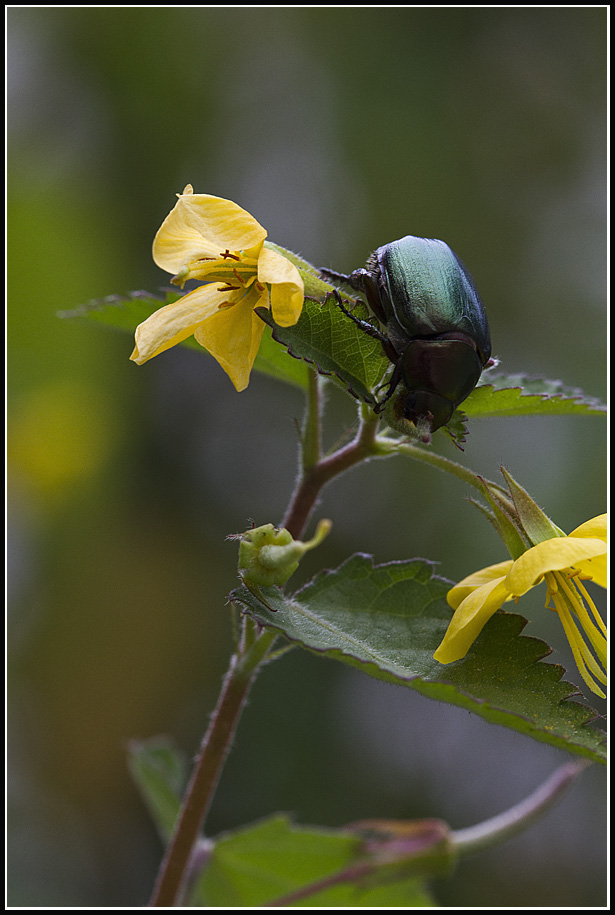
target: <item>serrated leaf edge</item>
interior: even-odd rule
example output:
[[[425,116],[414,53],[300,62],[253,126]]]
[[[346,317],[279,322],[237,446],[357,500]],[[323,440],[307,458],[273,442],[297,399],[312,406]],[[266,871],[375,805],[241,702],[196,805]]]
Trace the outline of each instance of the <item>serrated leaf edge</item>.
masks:
[[[322,656],[338,654],[350,658],[361,667],[373,666],[399,681],[411,684],[417,681],[428,686],[447,686],[474,705],[488,707],[495,713],[525,722],[529,726],[528,730],[539,738],[542,734],[545,742],[578,748],[579,753],[601,762],[606,762],[597,752],[572,739],[557,735],[553,737],[543,728],[536,726],[532,719],[520,713],[492,704],[469,693],[451,681],[440,679],[432,681],[418,675],[405,677],[379,666],[377,662],[358,657],[353,653],[340,648],[319,648],[307,645],[303,640],[287,635],[284,630],[268,617],[264,618],[258,617],[249,605],[243,602],[233,591],[229,598],[242,604],[249,615],[271,628],[275,629],[289,641],[302,646],[313,653]],[[447,579],[434,573],[435,562],[418,557],[406,560],[395,560],[377,564],[371,554],[358,552],[351,555],[335,569],[321,570],[291,596],[282,593],[285,601],[292,605],[300,594],[320,580],[338,572],[354,559],[359,558],[369,561],[371,570],[374,571],[392,566],[418,562],[431,569],[431,575],[425,582],[434,580],[454,584]],[[582,728],[590,727],[592,723],[603,718],[592,707],[577,701],[575,697],[584,696],[578,687],[563,678],[567,671],[560,663],[547,665],[551,669],[560,673],[556,681],[570,688],[570,692],[556,701],[560,704],[569,703],[587,712],[587,717],[574,727]],[[544,659],[555,651],[542,639],[521,634],[529,620],[519,614],[500,609],[496,613],[519,619],[522,623],[516,638],[532,641],[546,650],[532,660],[532,664],[544,664]],[[604,746],[607,739],[606,734],[598,742],[598,746]],[[428,691],[416,690],[422,694],[429,695]],[[598,729],[592,727],[592,732],[598,734]],[[318,616],[309,619],[319,620]]]
[[[376,398],[367,399],[362,395],[354,391],[349,381],[337,372],[323,369],[315,360],[311,360],[304,356],[297,355],[292,349],[292,344],[288,344],[281,340],[276,335],[276,325],[270,324],[273,339],[280,345],[285,347],[289,355],[293,358],[314,366],[319,374],[326,377],[331,377],[333,374],[345,386],[352,397],[362,401],[370,405],[376,404]]]
[[[538,398],[543,401],[559,400],[563,402],[568,401],[583,405],[602,413],[607,411],[607,405],[602,403],[599,399],[585,394],[581,388],[572,388],[570,392],[524,392],[524,383],[528,384],[536,382],[544,381],[554,385],[566,385],[563,381],[556,379],[549,379],[542,375],[520,376],[519,384],[513,383],[504,387],[498,387],[490,382],[477,385],[470,396],[475,392],[487,388],[491,388],[492,393],[515,391],[519,392],[519,399]],[[471,403],[470,405],[470,416],[471,414]]]

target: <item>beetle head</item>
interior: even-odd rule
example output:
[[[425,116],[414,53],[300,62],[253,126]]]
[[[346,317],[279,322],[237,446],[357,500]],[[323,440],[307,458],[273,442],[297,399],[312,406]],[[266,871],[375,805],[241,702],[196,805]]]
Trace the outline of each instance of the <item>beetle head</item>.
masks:
[[[400,405],[403,418],[411,422],[418,428],[427,427],[429,432],[433,433],[449,421],[453,413],[455,406],[450,400],[432,391],[418,390],[406,391],[400,398]]]

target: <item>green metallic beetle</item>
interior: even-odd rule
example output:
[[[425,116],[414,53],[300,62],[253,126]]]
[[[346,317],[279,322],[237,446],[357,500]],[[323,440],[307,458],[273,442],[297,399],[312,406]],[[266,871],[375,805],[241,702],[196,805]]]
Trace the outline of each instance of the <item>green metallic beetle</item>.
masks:
[[[491,347],[489,327],[484,308],[471,276],[453,250],[443,241],[412,236],[407,236],[379,248],[370,256],[365,267],[347,275],[324,269],[320,271],[327,280],[343,283],[364,294],[370,307],[387,332],[383,334],[372,325],[357,318],[344,307],[338,294],[338,306],[367,333],[381,341],[386,355],[394,365],[386,394],[375,410],[380,413],[399,386],[403,391],[394,403],[395,415],[412,423],[428,435],[449,422],[455,409],[467,398],[476,385],[485,366],[490,363]]]

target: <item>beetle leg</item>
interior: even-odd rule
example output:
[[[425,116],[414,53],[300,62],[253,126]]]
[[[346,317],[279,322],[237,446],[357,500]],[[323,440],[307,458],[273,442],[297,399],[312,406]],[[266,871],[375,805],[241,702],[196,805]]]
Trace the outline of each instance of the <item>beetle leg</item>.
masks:
[[[359,268],[347,275],[325,268],[319,268],[319,271],[325,280],[348,286],[353,289],[363,294],[366,298],[371,309],[382,324],[386,324],[386,315],[380,302],[380,297],[378,287],[376,282],[370,271],[364,268]]]
[[[399,357],[388,337],[367,321],[362,320],[358,318],[344,306],[339,290],[334,290],[333,293],[329,293],[328,296],[334,296],[338,307],[345,314],[367,334],[375,339],[379,340],[383,346],[386,355],[392,362],[396,362]]]
[[[402,363],[397,352],[389,338],[383,334],[371,324],[358,318],[349,311],[344,305],[339,293],[336,289],[333,294],[335,296],[337,306],[350,318],[366,333],[381,342],[386,356],[395,366],[394,370],[386,386],[387,390],[382,400],[374,406],[374,412],[378,414],[382,411],[384,407],[396,389],[402,377],[403,369]]]
[[[320,273],[324,279],[346,285],[352,285],[350,276],[327,268],[318,268]]]
[[[327,294],[327,298],[334,297],[338,308],[366,332],[375,331],[377,332],[375,328],[367,322],[356,317],[344,304],[341,295],[337,289]],[[355,304],[363,304],[360,299],[355,300]],[[365,330],[367,326],[370,330]]]
[[[345,274],[326,268],[319,268],[319,271],[325,280],[332,281],[342,285],[346,285],[359,292],[366,294],[366,283],[369,284],[371,280],[369,273],[365,268],[358,268],[350,274]]]
[[[403,368],[400,359],[396,364],[390,379],[387,384],[387,389],[385,394],[381,401],[374,406],[374,412],[378,414],[382,412],[386,404],[396,389],[402,377]]]

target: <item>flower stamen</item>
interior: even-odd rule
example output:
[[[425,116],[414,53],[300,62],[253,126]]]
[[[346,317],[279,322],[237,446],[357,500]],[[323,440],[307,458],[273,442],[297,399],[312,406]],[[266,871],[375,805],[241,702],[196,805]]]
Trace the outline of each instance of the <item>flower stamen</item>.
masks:
[[[606,675],[599,667],[582,638],[570,612],[563,601],[558,601],[558,614],[578,668],[581,675],[592,691],[605,699],[605,694],[595,681],[606,684]]]
[[[562,579],[562,599],[555,602],[561,617],[560,605],[565,603],[567,612],[571,611],[576,617],[582,631],[594,650],[602,667],[606,668],[607,641],[604,626],[601,620],[599,627],[591,618],[584,603],[582,594],[578,592],[574,586],[569,584],[566,580]],[[606,674],[596,665],[597,674],[594,670],[594,675],[602,682],[606,683]],[[583,588],[587,601],[590,606],[595,619],[599,619],[595,606]],[[589,650],[584,642],[585,651],[585,659],[588,664]],[[579,634],[579,639],[583,641],[583,636]]]
[[[603,634],[605,639],[607,639],[607,629],[605,624],[597,610],[593,601],[581,581],[576,581],[575,584],[579,591],[582,597],[589,607],[596,624]]]
[[[578,581],[593,581],[593,576],[589,574],[583,572],[579,569],[571,569],[566,571],[570,579],[574,578]],[[591,560],[587,560],[588,562]]]

